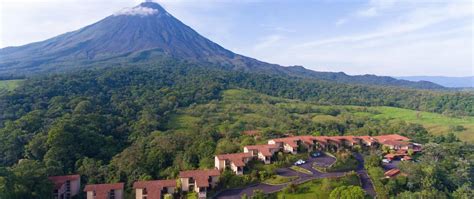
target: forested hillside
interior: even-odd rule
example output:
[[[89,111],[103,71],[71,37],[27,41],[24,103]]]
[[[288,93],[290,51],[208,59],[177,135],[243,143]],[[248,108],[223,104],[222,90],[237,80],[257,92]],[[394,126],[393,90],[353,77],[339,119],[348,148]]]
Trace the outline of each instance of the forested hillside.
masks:
[[[2,176],[7,176],[0,186],[9,191],[6,196],[31,197],[48,196],[50,192],[45,176],[72,173],[79,173],[85,177],[84,181],[90,183],[123,181],[129,184],[138,179],[150,179],[174,177],[179,170],[201,167],[212,167],[213,154],[231,152],[252,141],[240,135],[240,131],[263,127],[265,138],[278,136],[287,132],[298,134],[316,133],[327,134],[376,134],[388,132],[399,132],[413,137],[420,142],[446,139],[456,141],[455,137],[431,137],[421,125],[402,123],[387,124],[387,120],[351,116],[351,110],[343,108],[307,109],[291,104],[292,100],[306,101],[316,105],[327,105],[336,104],[370,106],[390,106],[434,112],[461,117],[474,114],[472,105],[474,100],[473,96],[465,93],[445,93],[404,89],[346,85],[319,81],[222,70],[175,62],[145,67],[122,67],[84,71],[76,73],[34,78],[27,80],[14,90],[0,96],[1,123],[0,136],[0,164]],[[274,120],[252,124],[251,118],[236,122],[236,115],[251,113],[251,108],[227,98],[224,91],[235,88],[242,88],[272,96],[261,96],[243,92],[233,96],[254,96],[244,101],[262,104],[288,103],[279,105],[281,109],[268,108],[258,109],[261,114],[272,115]],[[215,112],[221,109],[219,103],[223,99],[228,105],[222,115],[214,116]],[[194,116],[200,119],[187,126],[179,120],[193,120]],[[293,113],[312,111],[312,118],[304,115],[298,116]],[[331,122],[335,116],[343,122]]]

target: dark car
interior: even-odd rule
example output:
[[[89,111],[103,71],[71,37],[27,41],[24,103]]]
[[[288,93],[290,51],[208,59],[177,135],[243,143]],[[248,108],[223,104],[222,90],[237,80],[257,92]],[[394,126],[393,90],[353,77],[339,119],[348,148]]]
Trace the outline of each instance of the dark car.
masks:
[[[321,156],[321,153],[319,152],[315,152],[310,155],[313,157],[317,157]]]

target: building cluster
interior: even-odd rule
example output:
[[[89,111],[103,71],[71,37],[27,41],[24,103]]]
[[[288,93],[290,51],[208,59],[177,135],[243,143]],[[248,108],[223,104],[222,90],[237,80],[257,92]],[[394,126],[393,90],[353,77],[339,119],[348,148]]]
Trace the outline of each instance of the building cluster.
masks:
[[[133,187],[135,191],[135,198],[140,199],[161,199],[167,194],[174,195],[179,187],[184,192],[192,191],[196,192],[199,198],[206,198],[208,189],[214,188],[217,184],[220,173],[218,169],[209,169],[207,170],[197,170],[181,171],[179,174],[179,179],[142,181],[134,182]],[[54,199],[68,199],[80,193],[80,175],[68,175],[66,176],[56,176],[48,178],[54,183]],[[111,184],[91,184],[85,185],[84,191],[87,199],[124,199],[124,183],[113,183]]]
[[[409,142],[409,138],[395,134],[390,135],[373,136],[295,136],[268,140],[268,144],[245,146],[242,153],[223,154],[215,156],[215,169],[180,171],[178,180],[164,180],[138,181],[133,184],[133,188],[135,191],[136,199],[159,199],[163,198],[165,194],[173,194],[177,192],[178,188],[182,191],[187,192],[193,191],[197,193],[199,198],[206,198],[208,190],[216,187],[221,172],[227,169],[231,170],[238,175],[242,175],[244,168],[250,160],[255,159],[260,160],[266,164],[270,164],[275,153],[280,151],[295,154],[302,149],[309,151],[318,150],[337,150],[341,148],[352,147],[356,145],[367,147],[382,145],[399,152],[410,150],[419,150],[418,145]],[[48,178],[54,183],[54,198],[61,199],[70,198],[80,193],[80,175],[69,175],[67,176],[55,176]],[[123,199],[124,183],[115,183],[113,184],[90,184],[85,186],[84,191],[87,195],[87,199]]]
[[[336,151],[342,148],[351,148],[357,145],[363,147],[368,147],[385,146],[397,152],[393,154],[388,154],[385,156],[395,156],[389,160],[391,160],[400,157],[406,160],[410,160],[408,153],[409,150],[413,150],[413,152],[417,152],[421,150],[421,146],[410,142],[409,138],[396,134],[390,134],[392,135],[370,136],[295,136],[268,140],[267,144],[261,145],[256,145],[244,146],[244,152],[240,153],[224,154],[215,156],[215,168],[221,171],[227,169],[232,170],[235,174],[239,175],[243,174],[243,170],[247,162],[254,158],[260,160],[266,164],[270,164],[275,153],[281,151],[293,154],[297,154],[299,150],[313,151],[318,150],[331,150]]]

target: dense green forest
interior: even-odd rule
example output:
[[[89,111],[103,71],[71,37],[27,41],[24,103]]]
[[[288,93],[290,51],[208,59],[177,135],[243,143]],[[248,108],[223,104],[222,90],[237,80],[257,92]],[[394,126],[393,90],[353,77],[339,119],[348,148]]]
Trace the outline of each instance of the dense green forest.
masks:
[[[19,87],[0,96],[0,194],[0,198],[48,198],[50,191],[45,176],[73,173],[80,173],[90,183],[123,181],[129,185],[136,179],[151,179],[176,177],[178,170],[213,167],[213,154],[239,151],[242,145],[251,144],[256,141],[240,134],[242,130],[261,129],[263,133],[262,140],[279,136],[285,133],[326,135],[400,133],[411,137],[421,143],[434,142],[442,144],[459,142],[453,134],[445,136],[433,136],[421,125],[401,121],[395,122],[381,118],[371,118],[353,113],[372,111],[363,107],[356,110],[351,108],[326,106],[322,108],[312,105],[335,105],[390,106],[439,113],[455,117],[473,116],[474,95],[465,93],[445,93],[429,91],[336,84],[327,82],[239,72],[225,71],[175,62],[170,62],[165,65],[145,67],[122,67],[82,71],[75,73],[32,78],[23,82]],[[228,95],[236,88],[253,90]],[[439,189],[448,193],[459,187],[459,182],[448,189]],[[465,152],[464,160],[472,160],[472,150]],[[440,176],[440,180],[449,180],[449,176]],[[297,105],[304,102],[312,103],[309,105]],[[251,92],[267,94],[257,96]],[[246,95],[250,98],[235,99]]]

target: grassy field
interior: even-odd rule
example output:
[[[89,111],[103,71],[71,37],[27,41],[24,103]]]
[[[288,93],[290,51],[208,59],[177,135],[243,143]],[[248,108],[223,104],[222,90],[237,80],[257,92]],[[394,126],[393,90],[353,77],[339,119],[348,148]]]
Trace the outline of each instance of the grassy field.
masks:
[[[14,89],[19,86],[19,84],[24,80],[0,80],[0,90],[6,90],[10,91]]]
[[[315,132],[315,127],[322,126],[336,126],[345,125],[350,117],[360,120],[377,119],[375,120],[383,119],[393,122],[403,121],[407,123],[415,123],[423,125],[431,134],[439,135],[454,132],[462,141],[474,142],[474,117],[455,118],[440,114],[427,112],[422,112],[405,109],[389,107],[334,106],[324,106],[311,103],[268,96],[247,90],[235,89],[224,91],[221,99],[205,104],[193,105],[189,107],[178,110],[176,114],[172,116],[170,121],[166,126],[171,129],[187,130],[209,125],[209,129],[216,129],[220,132],[231,132],[238,133],[243,129],[261,129],[259,130],[271,129],[282,132],[295,131],[309,133]],[[460,131],[453,131],[452,126],[461,125],[464,129]],[[351,130],[346,133],[352,133]]]
[[[295,171],[302,173],[309,174],[307,175],[311,175],[314,174],[310,171],[304,168],[297,166],[291,166],[290,168]]]
[[[355,175],[350,175],[338,178],[319,179],[307,182],[302,184],[298,186],[296,193],[286,193],[285,191],[281,191],[277,193],[277,198],[282,199],[301,199],[312,198],[325,199],[329,198],[330,193],[335,187],[342,186],[353,185],[360,186],[359,178]]]
[[[371,109],[380,112],[380,114],[374,114],[373,117],[376,118],[386,118],[396,120],[403,120],[403,121],[421,124],[431,133],[436,135],[445,134],[450,132],[450,126],[461,125],[466,129],[455,133],[460,139],[465,141],[474,142],[474,117],[454,118],[435,113],[425,112],[416,111],[398,108],[390,107],[372,107],[368,109]]]
[[[296,179],[298,177],[294,176],[288,177],[277,175],[275,175],[270,178],[265,180],[263,183],[273,185],[278,185],[290,182]]]

